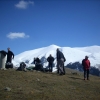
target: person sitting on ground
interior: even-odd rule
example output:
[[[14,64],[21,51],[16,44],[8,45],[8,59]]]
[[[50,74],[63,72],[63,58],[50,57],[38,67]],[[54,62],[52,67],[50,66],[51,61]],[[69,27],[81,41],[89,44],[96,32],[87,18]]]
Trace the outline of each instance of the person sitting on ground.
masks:
[[[26,68],[26,64],[23,62],[21,62],[20,65],[17,70],[20,71],[26,71],[25,66]]]
[[[34,59],[35,68],[32,68],[35,70],[42,71],[43,67],[41,63],[41,60],[37,57],[38,58]]]

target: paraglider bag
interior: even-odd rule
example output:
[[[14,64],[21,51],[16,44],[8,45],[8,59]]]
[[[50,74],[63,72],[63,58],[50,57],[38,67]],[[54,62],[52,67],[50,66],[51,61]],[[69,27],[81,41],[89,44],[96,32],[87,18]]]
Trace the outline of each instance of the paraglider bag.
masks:
[[[13,64],[8,62],[7,64],[6,62],[6,68],[8,69],[9,68],[13,68]]]
[[[24,71],[26,66],[27,65],[23,62],[21,62],[20,65],[17,70],[20,71]]]

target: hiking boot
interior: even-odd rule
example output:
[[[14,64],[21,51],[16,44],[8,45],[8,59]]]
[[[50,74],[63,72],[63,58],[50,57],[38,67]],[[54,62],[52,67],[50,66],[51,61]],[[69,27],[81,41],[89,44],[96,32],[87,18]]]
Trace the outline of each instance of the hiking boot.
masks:
[[[84,80],[86,80],[85,77]]]
[[[65,75],[65,73],[62,74]]]
[[[86,80],[91,80],[89,78]]]
[[[62,71],[59,75],[63,75]]]

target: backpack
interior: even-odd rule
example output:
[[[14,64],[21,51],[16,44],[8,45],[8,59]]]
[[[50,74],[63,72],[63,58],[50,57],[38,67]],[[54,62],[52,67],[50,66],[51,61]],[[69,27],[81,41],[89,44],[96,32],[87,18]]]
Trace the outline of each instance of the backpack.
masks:
[[[23,62],[21,62],[20,65],[17,70],[22,71],[24,71],[26,66],[27,65]]]

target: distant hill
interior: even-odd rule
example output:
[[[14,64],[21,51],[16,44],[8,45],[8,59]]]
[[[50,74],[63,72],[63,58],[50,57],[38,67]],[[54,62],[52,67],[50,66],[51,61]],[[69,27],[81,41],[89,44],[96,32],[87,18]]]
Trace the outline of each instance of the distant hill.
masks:
[[[35,57],[39,57],[42,61],[42,63],[44,67],[48,66],[48,63],[46,59],[51,53],[52,55],[55,59],[54,64],[54,66],[56,66],[56,49],[59,48],[64,54],[66,59],[65,66],[71,63],[79,62],[81,65],[82,58],[83,60],[86,55],[89,56],[89,59],[91,63],[91,66],[98,68],[100,68],[100,46],[95,46],[81,47],[77,47],[73,48],[69,47],[62,47],[55,45],[51,45],[49,46],[36,49],[33,50],[25,51],[15,56],[15,59],[13,61],[14,66],[19,66],[19,63],[23,61],[27,63],[27,67],[32,66],[33,66],[33,58]],[[55,72],[56,68],[57,67],[55,67],[53,69]]]

